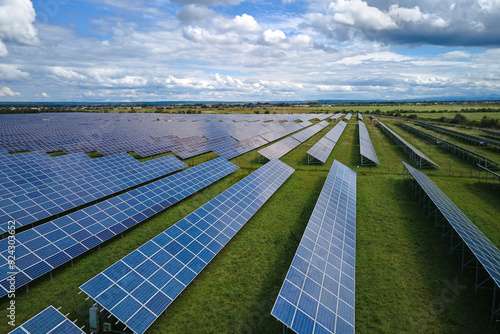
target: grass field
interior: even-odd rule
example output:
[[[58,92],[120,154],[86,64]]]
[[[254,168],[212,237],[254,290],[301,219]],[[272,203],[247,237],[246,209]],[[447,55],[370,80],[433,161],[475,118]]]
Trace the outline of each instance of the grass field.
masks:
[[[336,159],[357,171],[356,322],[356,333],[471,333],[492,334],[497,332],[490,320],[491,303],[490,292],[474,293],[474,272],[461,272],[459,253],[450,255],[449,242],[445,240],[429,221],[401,174],[403,170],[402,161],[408,162],[407,157],[388,137],[372,124],[366,123],[381,164],[377,167],[360,167],[358,126],[354,116],[325,165],[307,165],[306,151],[333,127],[333,123],[281,159],[297,170],[229,243],[182,294],[152,326],[147,333],[282,333],[282,326],[269,314],[332,163]],[[88,330],[88,309],[91,305],[79,291],[79,286],[259,167],[257,151],[252,151],[231,161],[241,168],[227,177],[168,209],[157,216],[75,260],[73,266],[66,265],[54,272],[52,280],[46,275],[30,285],[28,294],[24,288],[16,293],[16,323],[20,324],[52,304]],[[433,146],[398,127],[390,120],[382,121],[440,165],[441,169],[425,171],[462,210],[500,248],[500,229],[498,223],[500,193],[490,184],[477,183],[476,176],[478,169],[439,147]],[[197,165],[215,156],[211,153],[187,160],[188,165]],[[0,334],[11,330],[6,321],[1,321]],[[498,154],[485,149],[484,153],[500,160]],[[0,300],[0,308],[5,310],[9,300]]]

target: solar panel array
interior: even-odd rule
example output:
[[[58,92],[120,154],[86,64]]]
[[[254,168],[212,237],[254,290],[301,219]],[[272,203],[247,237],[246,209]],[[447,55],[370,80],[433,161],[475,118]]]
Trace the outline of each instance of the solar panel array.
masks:
[[[16,243],[15,280],[16,288],[20,287],[89,250],[120,233],[156,214],[236,170],[239,168],[222,158],[218,158],[151,183],[75,212],[25,231],[16,234]],[[2,239],[0,245],[0,298],[10,291],[9,279],[11,270],[8,261],[8,239]]]
[[[375,164],[379,165],[380,164],[374,148],[367,129],[366,125],[362,121],[358,121],[359,125],[360,150],[361,158],[361,165],[371,164]]]
[[[355,319],[355,261],[356,227],[356,173],[336,160],[332,166],[285,279],[271,313],[275,317],[286,326],[298,334],[323,333],[354,333]]]
[[[319,116],[312,114],[280,114],[258,115],[245,114],[223,115],[207,115],[156,114],[144,113],[133,114],[121,113],[106,114],[98,113],[43,113],[45,114],[0,115],[0,148],[9,152],[32,151],[40,150],[46,152],[63,151],[67,153],[98,151],[104,155],[109,155],[133,151],[143,156],[154,155],[171,151],[185,158],[214,150],[221,147],[232,153],[222,156],[228,159],[241,152],[245,153],[255,148],[244,146],[243,140],[260,136],[271,138],[265,142],[273,141],[303,128],[295,121],[306,122]],[[331,116],[327,114],[319,117]]]
[[[360,113],[357,114],[359,120],[362,121],[364,120],[362,114]]]
[[[257,152],[264,157],[269,160],[278,159],[285,155],[295,148],[301,144],[301,142],[292,137],[288,137],[262,149]]]
[[[439,165],[438,165],[409,143],[387,126],[381,122],[377,119],[373,117],[374,120],[376,120],[378,126],[406,153],[407,153],[412,161],[420,168],[424,168],[428,167],[433,168],[439,168]]]
[[[94,201],[181,169],[187,165],[171,155],[141,163],[128,154],[124,153],[101,158],[93,159],[82,153],[52,158],[43,152],[5,156],[0,156],[0,233],[7,232],[7,224],[9,220],[15,219],[17,227],[24,226]]]
[[[352,115],[351,113],[348,113],[345,117],[346,120],[349,121],[351,119]]]
[[[8,334],[86,334],[72,322],[51,305],[49,307],[21,325]]]
[[[403,162],[403,164],[421,188],[434,204],[441,214],[449,223],[454,230],[460,237],[488,273],[493,280],[497,287],[500,287],[500,251],[484,234],[440,189],[428,176],[407,164]]]
[[[293,173],[293,169],[278,160],[273,160],[234,185],[162,233],[87,282],[80,287],[83,291],[136,333],[144,333],[172,302],[218,253],[285,181]]]
[[[340,138],[347,124],[343,121],[341,121],[321,139],[312,147],[307,151],[309,158],[311,157],[325,164],[327,160],[336,144]]]

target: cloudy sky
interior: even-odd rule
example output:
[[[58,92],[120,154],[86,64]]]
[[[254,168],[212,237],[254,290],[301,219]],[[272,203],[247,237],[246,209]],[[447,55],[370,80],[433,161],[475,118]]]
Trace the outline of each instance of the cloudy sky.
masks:
[[[500,0],[277,0],[0,0],[0,101],[249,101],[330,99],[391,100],[463,96],[471,99],[500,98]]]

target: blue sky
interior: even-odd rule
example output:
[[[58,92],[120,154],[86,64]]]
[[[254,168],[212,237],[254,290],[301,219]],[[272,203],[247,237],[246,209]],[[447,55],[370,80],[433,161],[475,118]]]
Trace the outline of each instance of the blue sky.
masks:
[[[365,0],[285,0],[281,1],[249,0],[0,0],[0,101],[176,101],[247,101],[337,99],[368,100],[395,100],[429,98],[463,97],[471,99],[500,98],[500,0]]]

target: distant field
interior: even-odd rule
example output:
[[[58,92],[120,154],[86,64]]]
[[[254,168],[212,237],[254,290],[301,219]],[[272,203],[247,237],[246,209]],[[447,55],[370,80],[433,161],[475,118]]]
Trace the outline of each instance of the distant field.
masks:
[[[449,242],[441,239],[440,233],[428,219],[402,176],[403,166],[401,161],[408,161],[407,156],[377,127],[365,120],[381,165],[377,167],[360,167],[358,121],[353,117],[325,165],[308,165],[306,151],[333,127],[333,123],[281,159],[297,170],[203,271],[147,332],[151,334],[222,333],[280,334],[284,327],[269,314],[333,161],[336,159],[357,171],[356,318],[356,332],[361,334],[384,333],[461,333],[493,334],[497,332],[490,322],[491,292],[474,293],[474,270],[461,272],[459,252],[450,255]],[[30,285],[28,294],[23,287],[16,295],[16,323],[20,324],[50,305],[62,306],[61,311],[88,331],[88,309],[91,305],[84,294],[78,295],[79,286],[106,268],[261,166],[256,150],[231,160],[241,168],[229,176],[175,205],[152,219],[76,259],[73,266],[67,265],[54,271],[53,280],[46,275]],[[500,230],[498,226],[500,192],[490,184],[479,183],[476,178],[480,169],[437,146],[433,146],[394,125],[394,121],[383,119],[385,123],[440,165],[441,169],[425,171],[463,211],[500,248]],[[196,165],[214,157],[213,152],[184,161],[189,165]],[[0,334],[12,330],[5,321],[0,321]],[[483,149],[482,153],[497,159],[500,154]],[[0,301],[0,308],[6,309],[9,301],[4,299]],[[115,320],[110,318],[114,330],[123,330],[123,325],[114,327]]]

